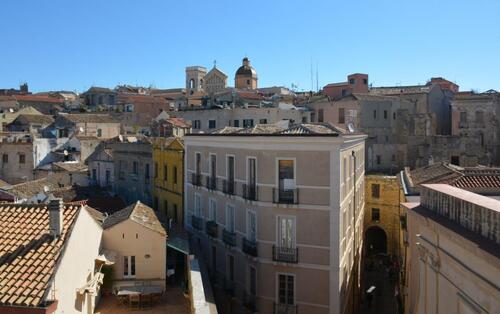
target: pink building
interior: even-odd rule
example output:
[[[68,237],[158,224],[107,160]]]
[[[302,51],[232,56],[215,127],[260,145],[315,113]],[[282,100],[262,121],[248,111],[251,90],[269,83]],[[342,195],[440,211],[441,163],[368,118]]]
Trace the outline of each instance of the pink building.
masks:
[[[366,74],[356,73],[348,75],[346,82],[336,83],[331,83],[323,87],[322,93],[330,97],[331,99],[336,100],[353,93],[366,93],[369,91],[368,82],[368,75]]]

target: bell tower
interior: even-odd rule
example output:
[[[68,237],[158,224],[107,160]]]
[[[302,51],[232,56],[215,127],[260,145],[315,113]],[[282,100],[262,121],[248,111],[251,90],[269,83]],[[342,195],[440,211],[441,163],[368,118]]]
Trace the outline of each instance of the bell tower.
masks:
[[[188,66],[190,67],[186,67],[186,90],[188,95],[190,95],[194,93],[195,92],[203,91],[204,87],[204,78],[207,72],[206,68],[201,66]]]

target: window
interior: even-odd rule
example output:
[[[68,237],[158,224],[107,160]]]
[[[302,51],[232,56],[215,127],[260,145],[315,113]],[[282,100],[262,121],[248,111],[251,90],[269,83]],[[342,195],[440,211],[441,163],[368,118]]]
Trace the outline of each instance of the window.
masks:
[[[111,171],[108,169],[107,169],[105,174],[106,176],[105,181],[106,179],[106,184],[107,186],[110,185],[111,181],[110,183],[111,179],[110,181],[111,177]]]
[[[256,220],[256,216],[255,212],[251,211],[247,211],[247,237],[249,241],[256,242],[256,231],[257,233],[256,226],[257,222]]]
[[[347,93],[348,93],[346,89],[342,89],[341,93],[342,97],[347,95]]]
[[[259,122],[259,124],[267,124],[267,119],[260,119]]]
[[[354,78],[350,78],[349,80],[349,84],[354,85],[355,83],[355,79]]]
[[[97,137],[102,137],[102,129],[97,129]]]
[[[201,217],[201,196],[199,194],[195,194],[194,201],[194,212],[196,217]]]
[[[227,156],[227,170],[226,174],[227,178],[226,178],[229,183],[233,183],[235,178],[235,157],[233,156]]]
[[[234,256],[230,255],[228,255],[228,278],[230,281],[234,281]]]
[[[363,80],[363,84],[366,85],[367,85],[368,81],[368,79],[364,78]]]
[[[295,219],[292,217],[278,216],[278,246],[284,248],[295,248]]]
[[[215,222],[217,218],[216,215],[217,208],[217,204],[215,199],[210,199],[209,202],[209,220]]]
[[[380,209],[376,208],[372,208],[371,216],[371,220],[375,222],[379,222],[380,220]]]
[[[484,122],[484,115],[483,111],[476,111],[475,113],[475,117],[476,123],[481,124]]]
[[[380,155],[376,155],[376,164],[379,165],[381,164],[381,156]]]
[[[216,128],[216,120],[209,120],[208,123],[208,128],[212,129]]]
[[[158,178],[158,162],[155,162],[154,165],[154,178]]]
[[[215,182],[216,179],[217,165],[216,155],[214,154],[210,154],[209,160],[210,158],[210,165],[209,163],[210,169],[210,180],[212,180],[212,182]]]
[[[459,166],[460,164],[459,160],[459,156],[451,156],[451,164]]]
[[[239,120],[234,120],[234,127],[239,127],[240,123],[239,124]]]
[[[248,158],[248,173],[247,184],[250,186],[248,187],[255,188],[256,186],[256,158]]]
[[[380,198],[380,185],[378,184],[372,184],[371,187],[372,197],[375,198]]]
[[[178,217],[177,213],[178,209],[177,204],[173,204],[173,212],[174,216],[169,218],[173,219],[173,220],[176,224],[178,221]]]
[[[173,183],[176,184],[177,184],[178,178],[177,170],[177,166],[174,166],[173,169]]]
[[[236,231],[235,230],[235,207],[232,205],[227,205],[226,208],[226,227],[227,231],[232,232]]]
[[[318,122],[324,122],[324,111],[323,109],[319,109],[318,112]]]
[[[199,120],[193,120],[192,123],[193,129],[200,129],[201,127],[201,121]]]
[[[195,153],[195,172],[197,175],[201,175],[201,154],[199,153]]]
[[[148,181],[150,178],[150,166],[147,162],[147,164],[145,164],[145,174],[144,176],[146,181]]]
[[[247,84],[249,87],[250,83],[250,80],[247,80]]]
[[[158,197],[155,196],[153,200],[153,208],[156,212],[158,209],[158,205],[159,201]]]
[[[467,112],[460,112],[460,121],[461,123],[465,123],[467,120]]]
[[[284,202],[295,203],[295,192],[294,194],[295,186],[294,164],[294,160],[278,160],[278,168],[279,190],[278,188],[279,193],[278,197],[280,202]]]
[[[127,167],[127,162],[123,160],[120,160],[119,163],[119,174],[118,174],[120,179],[124,179],[124,174]]]
[[[133,174],[137,175],[138,174],[138,170],[139,166],[137,161],[133,161]]]
[[[384,110],[384,119],[387,119],[388,118],[388,114],[387,110]]]
[[[4,163],[8,163],[8,154],[3,154],[2,157],[2,162]]]
[[[92,179],[95,181],[97,181],[97,169],[92,169]]]
[[[136,256],[124,256],[123,278],[131,278],[135,277],[136,272],[135,257]]]
[[[283,274],[279,274],[278,277],[278,298],[279,304],[292,305],[296,304],[295,303],[294,296],[295,298],[294,287],[294,276],[290,275]]]
[[[26,160],[25,156],[24,154],[20,154],[19,157],[19,164],[25,164]]]
[[[395,162],[396,160],[395,154],[392,154],[391,159],[392,162]]]
[[[254,267],[250,266],[249,267],[249,294],[253,296],[257,295],[256,294],[256,270]]]
[[[248,128],[253,127],[254,123],[253,119],[243,119],[243,126],[244,128]]]
[[[338,115],[338,123],[344,124],[345,122],[345,108],[339,108]]]
[[[373,118],[376,119],[377,117],[377,112],[375,109],[373,112]]]
[[[397,113],[393,112],[393,117],[394,121],[396,118],[396,114]]]
[[[163,179],[165,182],[168,181],[168,165],[166,164],[164,164],[163,169]]]

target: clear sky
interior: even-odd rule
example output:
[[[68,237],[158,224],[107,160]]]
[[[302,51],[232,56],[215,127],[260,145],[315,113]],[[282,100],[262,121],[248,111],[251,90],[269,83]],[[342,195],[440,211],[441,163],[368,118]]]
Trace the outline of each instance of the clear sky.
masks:
[[[492,88],[500,90],[500,0],[462,0],[359,0],[343,1],[203,0],[114,1],[108,0],[2,0],[0,8],[0,88],[18,87],[19,83],[27,81],[32,91],[55,90],[70,90],[83,91],[92,86],[113,87],[117,84],[153,85],[159,88],[184,87],[184,66],[200,65],[210,68],[217,59],[217,66],[229,76],[228,83],[234,86],[234,73],[246,54],[259,74],[259,86],[298,84],[298,89],[311,90],[311,63],[315,72],[318,65],[319,86],[344,80],[347,74],[357,72],[368,73],[374,86],[425,83],[431,76],[442,76],[459,84],[462,90],[474,88],[482,91]]]

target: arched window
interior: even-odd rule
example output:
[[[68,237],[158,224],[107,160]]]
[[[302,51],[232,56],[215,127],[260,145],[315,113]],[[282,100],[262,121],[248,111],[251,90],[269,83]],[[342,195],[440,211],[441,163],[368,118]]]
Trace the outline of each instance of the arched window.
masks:
[[[192,78],[189,82],[189,87],[190,89],[194,89],[195,87],[195,80],[193,79]]]

